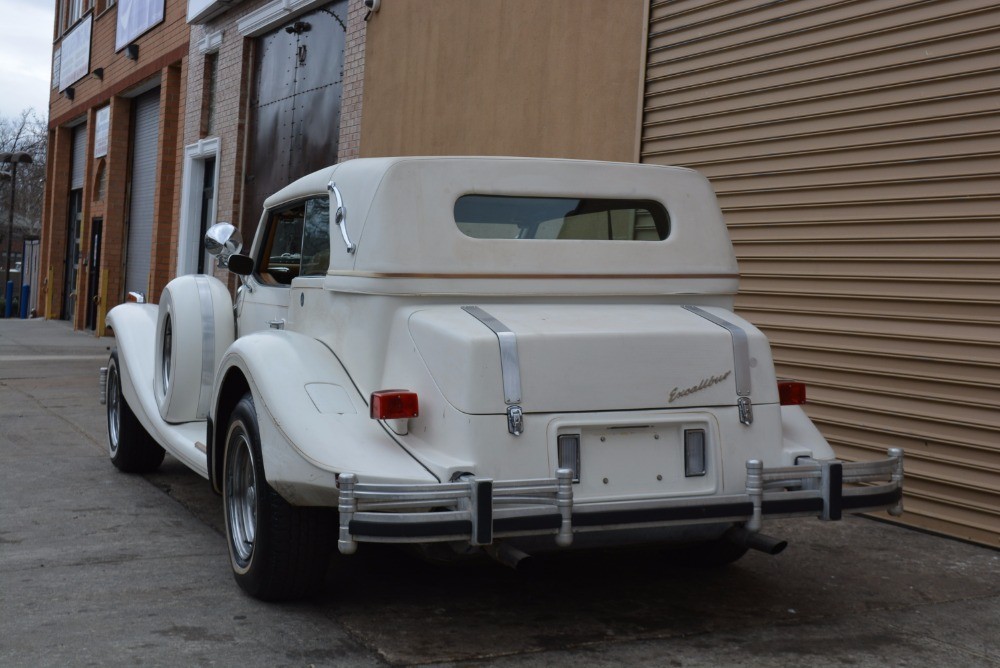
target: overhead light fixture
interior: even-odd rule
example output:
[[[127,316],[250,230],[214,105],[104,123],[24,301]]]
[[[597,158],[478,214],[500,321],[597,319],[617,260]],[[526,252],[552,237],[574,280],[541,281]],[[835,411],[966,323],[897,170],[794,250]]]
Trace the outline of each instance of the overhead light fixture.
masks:
[[[99,67],[92,70],[92,75],[99,80],[103,80],[104,76],[104,68]]]
[[[68,100],[73,100],[75,96],[75,91],[74,87],[70,86],[63,91]]]
[[[286,26],[285,31],[290,34],[300,34],[311,30],[311,23],[304,21],[295,21],[292,25]]]
[[[132,43],[126,46],[125,53],[126,58],[133,60],[138,60],[139,50],[138,44]]]

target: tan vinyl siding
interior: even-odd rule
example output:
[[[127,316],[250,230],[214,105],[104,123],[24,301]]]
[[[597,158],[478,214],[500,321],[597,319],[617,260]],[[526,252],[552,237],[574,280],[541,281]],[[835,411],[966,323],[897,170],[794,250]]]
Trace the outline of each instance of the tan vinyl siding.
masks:
[[[1000,547],[1000,4],[981,0],[917,1],[800,0],[795,2],[677,0],[651,2],[641,161],[689,166],[705,172],[715,186],[737,250],[742,278],[737,308],[770,335],[780,375],[808,382],[808,411],[843,459],[878,457],[888,446],[906,449],[906,523]]]

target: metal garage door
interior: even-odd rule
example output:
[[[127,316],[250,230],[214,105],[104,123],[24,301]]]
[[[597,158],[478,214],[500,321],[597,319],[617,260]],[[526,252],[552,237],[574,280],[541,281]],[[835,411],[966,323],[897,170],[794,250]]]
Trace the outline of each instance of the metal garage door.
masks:
[[[994,546],[1000,545],[1000,128],[1000,6],[980,0],[937,2],[800,0],[796,2],[678,0],[652,3],[642,141],[642,161],[696,167],[713,179],[736,247],[743,276],[738,309],[768,331],[782,375],[804,379],[810,386],[809,412],[845,460],[872,457],[891,445],[906,449],[908,482],[906,522]]]
[[[71,161],[71,190],[82,189],[85,182],[85,170],[87,154],[86,148],[87,136],[87,126],[84,124],[73,129]]]
[[[126,292],[139,292],[146,295],[148,289],[154,221],[154,203],[157,180],[159,122],[159,88],[135,98],[134,109],[128,243],[126,262]]]
[[[301,16],[284,26],[258,38],[255,44],[253,123],[248,142],[250,149],[245,200],[246,220],[255,226],[266,197],[299,177],[336,162],[338,150],[347,12],[347,0],[338,0]],[[243,230],[246,237],[252,236],[254,229]]]

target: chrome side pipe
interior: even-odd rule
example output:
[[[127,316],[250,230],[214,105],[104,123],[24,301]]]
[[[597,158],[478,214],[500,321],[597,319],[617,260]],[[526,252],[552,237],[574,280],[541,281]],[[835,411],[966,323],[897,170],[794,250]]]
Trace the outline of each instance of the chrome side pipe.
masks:
[[[787,541],[780,540],[757,532],[750,531],[743,527],[733,527],[724,534],[724,538],[739,546],[758,550],[770,555],[776,555],[783,551],[787,546]]]

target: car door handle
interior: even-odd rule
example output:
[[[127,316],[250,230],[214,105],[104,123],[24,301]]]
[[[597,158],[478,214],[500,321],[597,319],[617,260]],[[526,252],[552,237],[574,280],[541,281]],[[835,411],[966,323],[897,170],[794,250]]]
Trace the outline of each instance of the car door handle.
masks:
[[[280,319],[269,320],[267,324],[270,328],[278,330],[283,330],[285,327],[285,319],[282,318]]]

